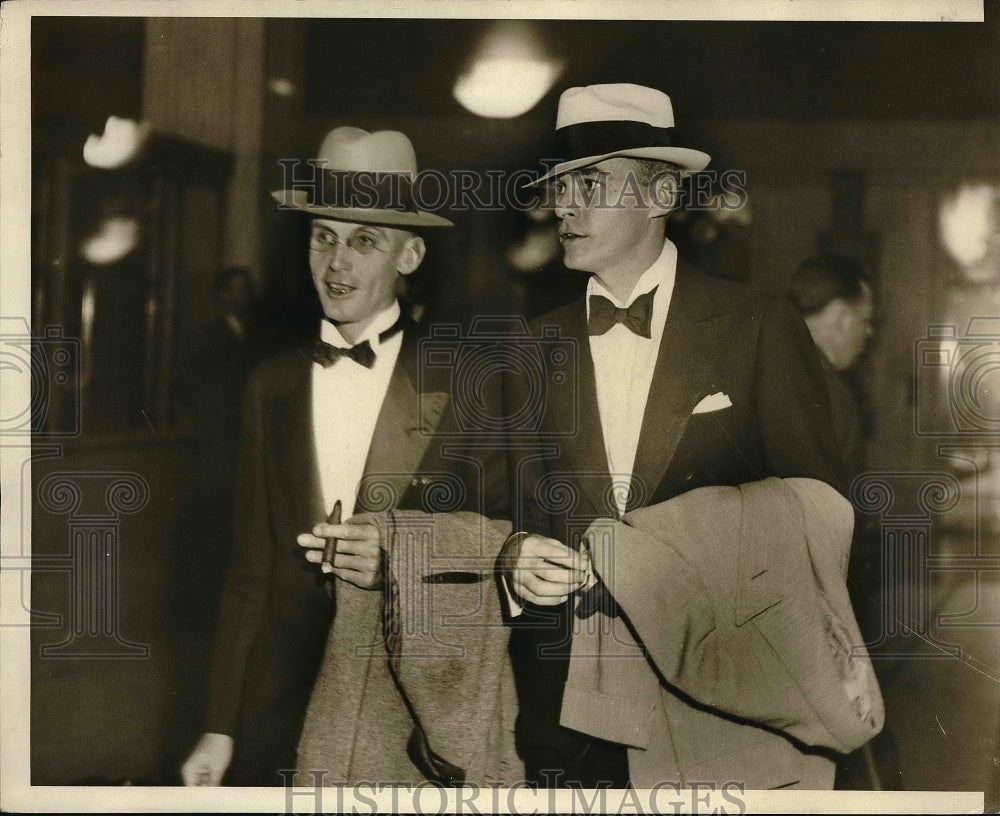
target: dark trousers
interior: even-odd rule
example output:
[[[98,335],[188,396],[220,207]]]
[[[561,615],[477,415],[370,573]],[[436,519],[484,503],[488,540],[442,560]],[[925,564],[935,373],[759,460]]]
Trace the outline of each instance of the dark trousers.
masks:
[[[247,724],[240,729],[240,735],[235,741],[233,760],[226,778],[226,784],[232,786],[286,786],[292,775],[281,771],[295,772],[297,757],[297,746],[302,723],[293,718],[273,714],[256,720],[253,725]]]
[[[625,746],[588,737],[583,753],[576,757],[571,757],[545,746],[527,747],[522,758],[525,762],[527,781],[544,788],[579,788],[588,789],[611,788],[625,788],[630,784]]]
[[[526,766],[528,781],[543,787],[624,788],[629,784],[626,746],[595,738],[559,724],[564,685],[568,674],[572,621],[570,603],[554,608],[528,605],[514,623],[510,651],[519,704],[516,732],[518,751]]]

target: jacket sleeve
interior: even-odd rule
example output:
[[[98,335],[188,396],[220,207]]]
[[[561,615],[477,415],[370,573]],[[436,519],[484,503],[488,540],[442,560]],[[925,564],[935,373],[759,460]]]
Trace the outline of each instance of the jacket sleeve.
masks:
[[[260,378],[252,377],[244,397],[241,445],[237,469],[234,511],[233,558],[223,590],[210,665],[205,728],[207,732],[235,735],[243,682],[252,645],[266,606],[273,550],[268,544],[270,524],[263,460],[263,424],[266,415]]]
[[[814,343],[804,322],[788,303],[773,299],[765,308],[757,341],[755,390],[756,417],[764,451],[765,475],[782,478],[804,477],[824,481],[846,497],[847,488],[841,457],[834,429],[825,375]]]

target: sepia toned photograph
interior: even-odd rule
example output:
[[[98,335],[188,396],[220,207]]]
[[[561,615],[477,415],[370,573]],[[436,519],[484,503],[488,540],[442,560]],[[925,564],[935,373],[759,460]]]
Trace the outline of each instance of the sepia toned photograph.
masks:
[[[0,797],[5,811],[158,812],[1000,813],[1000,2],[576,2],[258,2],[249,4],[14,0],[1,7],[0,446],[2,476]]]

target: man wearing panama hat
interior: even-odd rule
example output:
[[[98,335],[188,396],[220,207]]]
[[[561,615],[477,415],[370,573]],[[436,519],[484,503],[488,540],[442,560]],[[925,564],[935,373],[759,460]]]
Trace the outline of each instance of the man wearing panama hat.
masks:
[[[418,327],[402,309],[396,295],[401,281],[418,269],[426,251],[421,230],[452,225],[446,218],[418,210],[409,191],[418,169],[411,142],[403,133],[340,127],[327,134],[314,167],[322,168],[305,187],[273,194],[283,207],[310,216],[309,267],[324,316],[314,345],[266,361],[253,373],[244,404],[243,446],[237,491],[236,552],[224,593],[208,689],[204,734],[181,769],[187,785],[281,785],[280,769],[295,769],[297,744],[311,693],[327,652],[322,693],[313,705],[338,704],[344,708],[328,719],[318,710],[314,733],[346,739],[384,738],[379,752],[359,750],[355,765],[338,753],[331,778],[352,778],[373,770],[421,781],[428,773],[414,766],[405,747],[415,724],[413,713],[391,678],[381,633],[384,544],[374,523],[358,523],[359,513],[421,507],[442,477],[464,484],[471,509],[486,510],[474,461],[449,458],[434,435],[449,424],[447,384],[417,370]],[[343,737],[345,729],[357,729],[365,704],[381,731]],[[327,539],[337,539],[332,556],[323,552]]]
[[[566,267],[590,274],[586,298],[537,319],[537,328],[556,326],[577,344],[580,386],[568,397],[557,389],[546,395],[537,456],[522,452],[518,461],[514,529],[499,560],[513,618],[511,651],[520,704],[516,739],[530,779],[543,786],[685,785],[691,780],[741,783],[750,788],[800,784],[825,786],[828,768],[802,767],[796,742],[773,733],[785,725],[795,737],[798,709],[789,694],[773,717],[749,668],[746,687],[729,674],[748,659],[781,689],[784,670],[756,647],[728,649],[710,620],[757,619],[715,605],[733,602],[740,610],[759,600],[760,586],[731,588],[718,570],[701,565],[718,548],[693,534],[704,513],[674,536],[625,551],[651,512],[675,519],[698,488],[726,490],[772,478],[806,477],[837,510],[848,515],[821,368],[806,328],[784,301],[698,272],[685,263],[665,235],[664,222],[679,193],[679,176],[706,168],[707,154],[672,144],[673,113],[669,97],[655,89],[628,83],[569,88],[560,97],[557,120],[560,161],[540,179],[557,216]],[[516,406],[533,399],[513,378],[506,385]],[[725,564],[746,560],[736,547],[720,560]],[[656,515],[655,536],[672,529]]]

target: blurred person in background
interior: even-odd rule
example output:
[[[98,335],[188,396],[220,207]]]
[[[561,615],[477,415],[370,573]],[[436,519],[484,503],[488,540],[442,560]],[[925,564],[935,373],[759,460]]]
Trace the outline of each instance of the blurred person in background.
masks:
[[[182,374],[185,384],[185,397],[193,415],[195,433],[199,443],[198,475],[206,490],[217,491],[228,496],[227,506],[231,506],[231,495],[239,439],[240,417],[243,393],[252,368],[265,354],[256,309],[253,280],[249,268],[230,265],[216,273],[213,287],[216,303],[216,315],[194,330],[187,344]]]
[[[844,376],[857,362],[873,332],[874,302],[870,277],[859,262],[849,257],[831,254],[821,254],[804,261],[795,272],[789,291],[789,298],[802,315],[824,364],[837,442],[842,452],[848,476],[852,480],[865,470],[865,443],[861,410],[859,400]]]
[[[172,613],[176,631],[189,658],[178,669],[178,686],[201,683],[208,643],[203,633],[211,630],[232,548],[232,522],[242,399],[252,368],[266,353],[250,269],[239,266],[228,266],[218,271],[213,279],[214,316],[194,328],[183,340],[178,360],[177,377],[183,409],[191,429],[192,447],[183,520],[176,535],[171,563]]]

